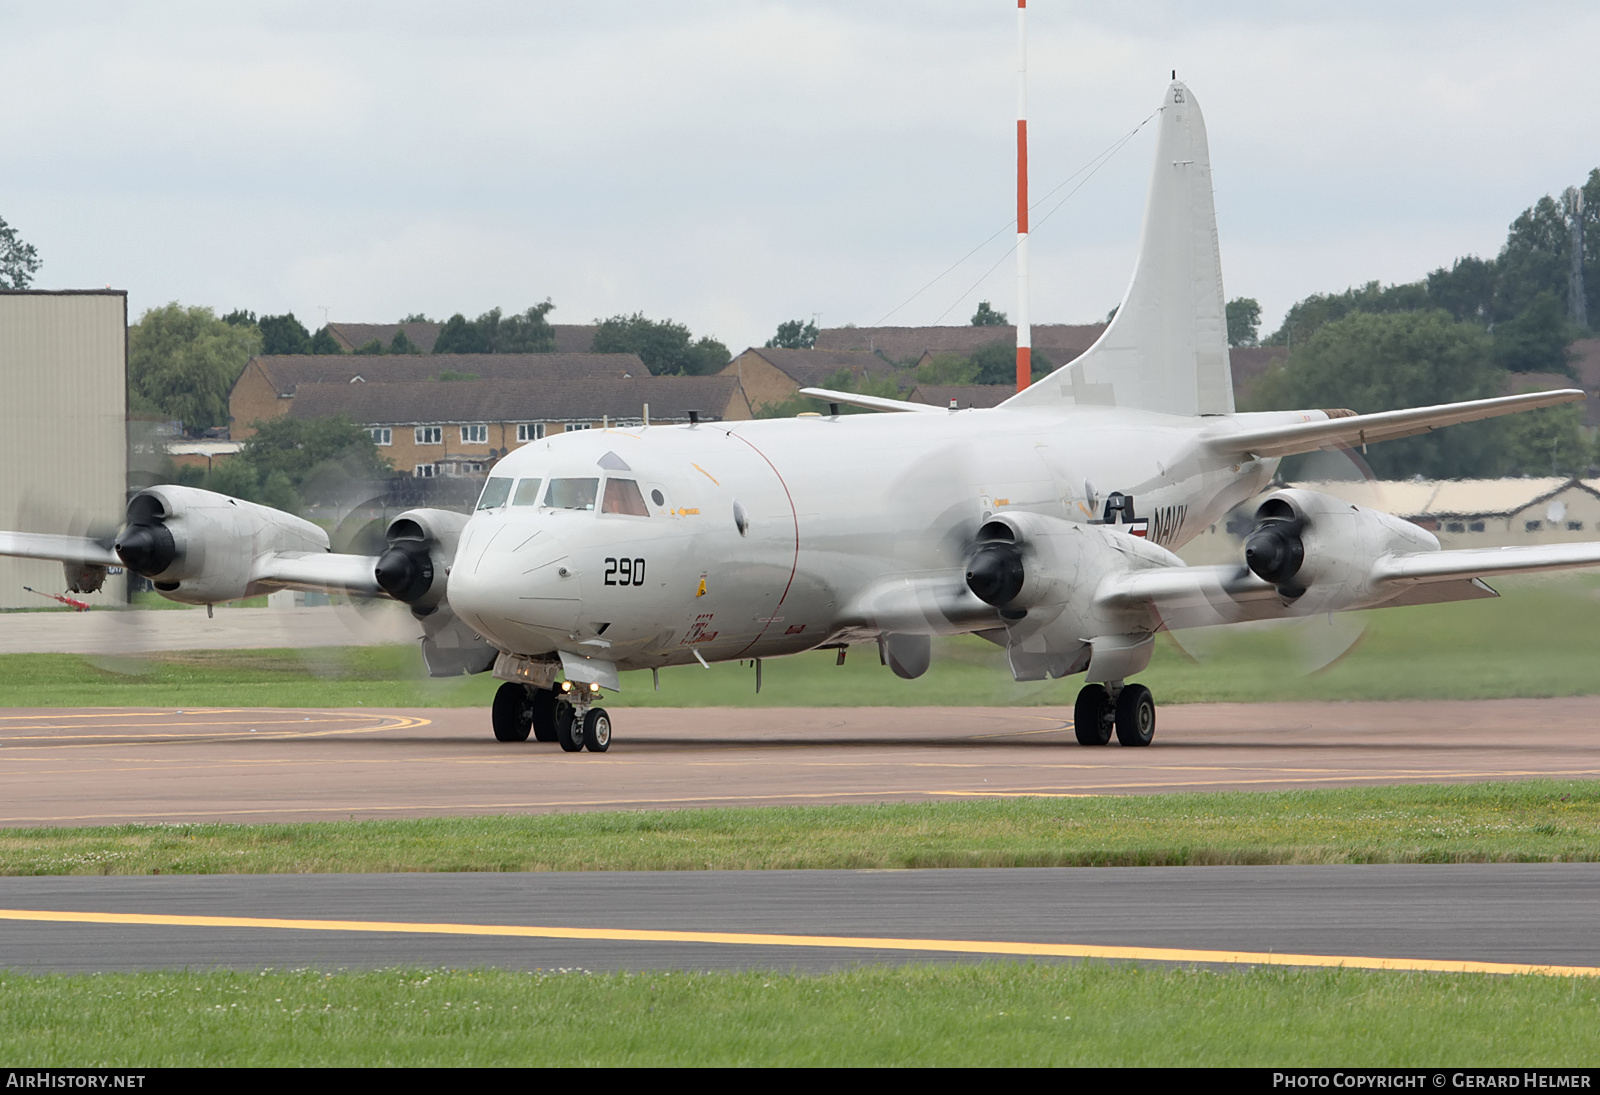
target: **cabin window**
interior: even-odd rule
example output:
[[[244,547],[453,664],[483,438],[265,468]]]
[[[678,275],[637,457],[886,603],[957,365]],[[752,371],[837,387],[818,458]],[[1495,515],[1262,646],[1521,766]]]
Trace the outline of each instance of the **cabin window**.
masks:
[[[491,477],[487,481],[476,508],[481,510],[501,507],[505,505],[510,494],[513,481],[509,478]]]
[[[639,516],[649,516],[648,511],[636,481],[628,479],[607,478],[602,508],[602,512],[606,513]]]
[[[593,511],[600,483],[598,478],[563,478],[551,480],[545,504],[549,508]]]
[[[525,478],[518,481],[511,502],[512,506],[531,506],[537,503],[542,478]]]

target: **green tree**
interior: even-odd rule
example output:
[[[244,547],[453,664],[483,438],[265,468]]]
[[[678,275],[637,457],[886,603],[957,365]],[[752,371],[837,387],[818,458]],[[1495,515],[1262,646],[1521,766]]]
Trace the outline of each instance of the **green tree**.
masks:
[[[979,327],[986,326],[1004,326],[1009,322],[1006,313],[993,309],[989,301],[985,300],[980,302],[970,321],[970,325]]]
[[[720,371],[731,358],[725,345],[707,336],[694,340],[688,328],[671,320],[651,321],[638,312],[630,316],[619,315],[599,322],[591,349],[597,353],[636,353],[653,375],[709,375]]]
[[[1445,311],[1432,310],[1385,314],[1355,313],[1325,324],[1306,342],[1299,341],[1284,367],[1263,378],[1252,390],[1253,409],[1316,409],[1345,407],[1364,413],[1500,395],[1504,374],[1492,362],[1490,336],[1475,324],[1455,322]],[[1375,446],[1365,457],[1380,479],[1498,476],[1507,466],[1502,428],[1497,420],[1463,425]]]
[[[1258,344],[1261,309],[1259,302],[1252,298],[1237,298],[1225,304],[1226,325],[1229,345],[1233,347],[1251,347]]]
[[[358,355],[384,355],[386,352],[385,346],[379,338],[374,338],[356,348],[353,352]]]
[[[883,398],[904,399],[897,377],[893,374],[868,375],[864,373],[858,378],[850,368],[843,368],[828,378],[819,386],[835,391],[877,396]],[[759,406],[755,409],[754,417],[760,419],[785,418],[804,413],[828,414],[829,410],[827,402],[802,395],[797,392],[784,400]],[[840,414],[868,413],[866,409],[840,404]]]
[[[388,354],[420,354],[421,350],[408,337],[403,329],[398,328],[387,349]]]
[[[1474,256],[1466,256],[1456,260],[1448,270],[1442,267],[1429,274],[1425,283],[1429,299],[1433,306],[1446,310],[1457,320],[1488,326],[1494,318],[1497,281],[1495,260],[1484,260]]]
[[[398,322],[403,323],[430,323],[435,322],[421,312],[416,312],[405,316]]]
[[[1355,313],[1385,314],[1431,308],[1426,283],[1418,282],[1383,287],[1375,280],[1357,288],[1352,287],[1340,294],[1312,294],[1291,307],[1278,331],[1265,340],[1265,344],[1294,347],[1310,339],[1321,326]]]
[[[184,307],[174,301],[165,306],[147,311],[129,331],[129,407],[134,412],[156,413],[165,418],[182,422],[187,430],[194,431],[228,424],[228,393],[250,357],[260,350],[260,335],[256,328],[225,324],[208,307]]]
[[[1498,321],[1513,319],[1523,313],[1541,292],[1550,291],[1565,301],[1570,259],[1570,238],[1567,218],[1559,203],[1547,194],[1513,221],[1505,244],[1496,261],[1497,285],[1494,319]]]
[[[379,454],[368,430],[345,418],[303,419],[284,416],[253,424],[257,432],[242,445],[239,454],[219,464],[206,482],[206,488],[296,513],[304,502],[331,500],[353,481],[387,477],[393,469]]]
[[[941,385],[960,385],[977,383],[979,368],[970,358],[953,353],[941,353],[933,356],[928,362],[917,367],[916,378],[919,383]]]
[[[1518,316],[1495,325],[1493,332],[1494,356],[1497,363],[1511,372],[1554,372],[1575,376],[1566,349],[1573,335],[1566,317],[1564,298],[1560,298],[1549,288],[1537,293]]]
[[[805,349],[815,349],[818,330],[814,322],[807,322],[797,319],[782,323],[778,326],[775,336],[764,344],[768,348]]]
[[[0,217],[0,289],[27,289],[42,264],[35,247],[21,240],[15,229]]]
[[[261,332],[263,347],[261,352],[266,355],[295,355],[326,351],[317,351],[312,349],[310,332],[296,318],[292,312],[279,316],[263,315],[257,323]]]
[[[253,311],[238,309],[221,316],[223,322],[233,326],[257,326],[257,317]]]
[[[1589,439],[1583,426],[1581,406],[1568,404],[1514,415],[1498,420],[1501,445],[1500,473],[1533,476],[1588,476],[1597,459],[1595,443]]]
[[[434,347],[434,353],[529,353],[552,352],[555,347],[554,330],[545,318],[555,306],[548,300],[505,318],[498,306],[471,321],[459,312],[444,323]]]
[[[326,325],[316,331],[310,338],[307,349],[312,355],[339,355],[344,353],[343,348],[333,336]]]

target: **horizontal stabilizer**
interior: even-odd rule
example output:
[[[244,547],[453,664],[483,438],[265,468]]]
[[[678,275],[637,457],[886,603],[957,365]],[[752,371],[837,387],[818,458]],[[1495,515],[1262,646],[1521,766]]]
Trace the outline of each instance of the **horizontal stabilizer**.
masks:
[[[98,566],[119,567],[123,565],[122,561],[109,546],[94,538],[64,535],[12,532],[0,532],[0,556],[7,556],[94,564]]]
[[[1323,449],[1348,448],[1421,434],[1440,427],[1583,400],[1586,394],[1580,389],[1563,389],[1392,411],[1229,431],[1211,435],[1206,441],[1214,451],[1265,458],[1281,457]]]
[[[933,413],[946,413],[945,409],[931,405],[854,393],[807,387],[799,389],[800,394],[823,401],[860,407],[868,410],[898,412]]]

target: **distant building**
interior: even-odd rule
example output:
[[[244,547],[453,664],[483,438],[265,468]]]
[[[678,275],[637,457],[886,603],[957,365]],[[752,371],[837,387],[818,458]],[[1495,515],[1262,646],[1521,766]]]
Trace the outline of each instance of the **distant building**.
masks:
[[[851,350],[877,353],[894,362],[904,364],[921,363],[940,354],[950,353],[965,356],[998,342],[1015,348],[1017,331],[1014,325],[982,326],[965,325],[920,327],[853,327],[824,329],[817,334],[817,350]],[[1046,356],[1054,367],[1060,367],[1083,353],[1105,330],[1105,323],[1095,324],[1036,324],[1031,327],[1033,351]]]
[[[387,324],[339,323],[330,322],[327,326],[330,334],[343,350],[352,353],[376,339],[387,349],[398,331],[404,330],[409,341],[425,354],[432,353],[443,324],[434,322],[391,323]],[[575,325],[551,324],[555,339],[554,351],[565,353],[590,353],[598,325]]]
[[[686,422],[694,409],[703,421],[748,420],[752,414],[735,377],[645,376],[631,378],[449,381],[425,380],[378,383],[300,383],[287,412],[297,418],[347,417],[369,429],[381,455],[400,473],[422,478],[484,475],[496,460],[514,448],[565,432],[615,426],[630,428],[642,426],[647,412],[651,423]]]
[[[870,352],[794,349],[750,348],[735,357],[718,375],[736,377],[751,409],[783,402],[796,394],[800,387],[824,387],[843,370],[849,372],[853,382],[859,382],[864,376],[879,377],[895,375],[896,371],[890,363]]]
[[[357,356],[335,355],[281,355],[252,357],[230,391],[229,404],[233,439],[241,440],[255,433],[250,424],[288,413],[299,387],[305,384],[349,384],[415,382],[450,374],[470,376],[486,380],[554,381],[613,380],[648,376],[648,371],[635,354],[474,354]]]
[[[113,532],[123,518],[128,480],[127,363],[127,293],[119,290],[0,290],[0,381],[6,397],[5,429],[0,435],[0,529],[72,534]],[[22,589],[24,585],[52,594],[66,589],[63,566],[56,562],[0,558],[0,608],[44,608],[52,603]],[[123,576],[111,575],[99,593],[86,596],[92,604],[126,601]]]

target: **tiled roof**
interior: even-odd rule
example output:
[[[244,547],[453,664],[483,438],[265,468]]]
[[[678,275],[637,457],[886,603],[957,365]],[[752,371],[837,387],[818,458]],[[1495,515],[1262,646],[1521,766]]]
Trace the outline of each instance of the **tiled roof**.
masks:
[[[863,350],[880,353],[898,361],[915,360],[926,352],[968,354],[998,341],[1010,346],[1015,346],[1016,328],[1012,325],[979,327],[969,326],[831,328],[820,331],[817,340],[817,350]],[[1058,367],[1082,353],[1105,329],[1105,324],[1034,324],[1032,328],[1032,346]]]
[[[251,360],[263,370],[281,397],[293,395],[302,385],[349,383],[359,378],[367,382],[387,383],[429,380],[443,372],[470,373],[484,379],[563,380],[639,377],[649,373],[636,354],[583,354],[549,353],[543,354],[346,355],[293,355],[259,356]]]
[[[834,351],[806,349],[751,348],[745,353],[757,355],[787,375],[801,387],[824,385],[828,379],[844,369],[848,369],[858,376],[864,373],[875,376],[891,374],[895,368],[882,358],[868,351]],[[738,371],[730,362],[731,371]]]
[[[738,391],[737,377],[657,377],[645,376],[627,380],[578,378],[535,380],[419,381],[356,384],[342,383],[301,383],[289,414],[301,418],[345,416],[360,424],[451,424],[484,422],[595,421],[641,417],[643,404],[649,404],[652,420],[686,421],[688,409],[698,409],[706,420],[721,418]]]

